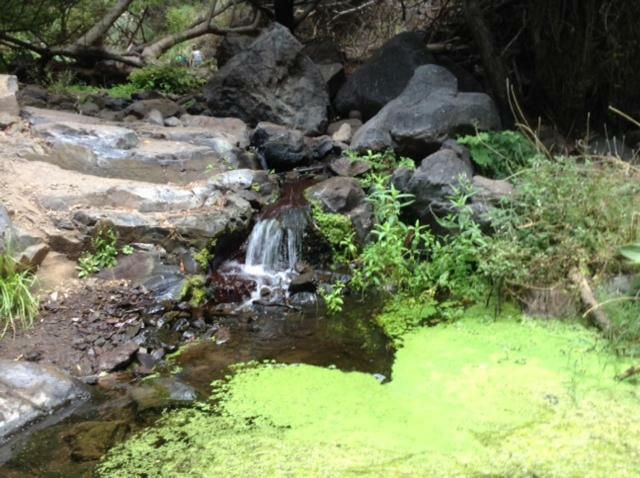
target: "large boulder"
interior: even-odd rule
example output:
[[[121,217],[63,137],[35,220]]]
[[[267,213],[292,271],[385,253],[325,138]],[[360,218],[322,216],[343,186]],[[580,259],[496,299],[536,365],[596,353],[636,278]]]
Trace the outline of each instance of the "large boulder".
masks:
[[[308,153],[305,142],[305,137],[301,131],[266,122],[261,122],[257,126],[251,136],[251,143],[261,157],[265,162],[267,168],[279,171],[285,171],[304,164],[308,159]]]
[[[239,118],[253,126],[262,121],[268,121],[301,130],[306,134],[319,134],[325,131],[328,119],[329,97],[325,82],[319,69],[303,52],[303,47],[286,28],[277,23],[263,32],[250,46],[241,51],[225,64],[211,79],[205,87],[204,93],[211,112],[215,116],[231,116]]]
[[[419,159],[437,150],[445,140],[459,133],[473,132],[476,128],[482,130],[499,129],[500,121],[497,110],[491,98],[483,93],[459,93],[455,76],[444,68],[436,65],[426,65],[418,68],[406,88],[398,97],[389,103],[375,116],[362,126],[355,134],[351,144],[352,149],[363,152],[369,150],[379,151],[393,149],[400,154]]]
[[[450,213],[454,212],[450,199],[462,181],[471,183],[473,176],[473,168],[465,150],[456,144],[447,144],[444,148],[423,159],[419,167],[412,173],[407,174],[407,170],[396,171],[392,179],[393,184],[402,191],[414,195],[414,201],[406,210],[412,220],[417,219],[424,224],[430,225],[437,231],[441,230],[437,221]]]
[[[433,58],[426,48],[423,34],[416,32],[405,32],[396,36],[383,45],[364,65],[348,78],[346,82],[338,92],[334,101],[334,105],[340,116],[347,117],[351,110],[360,111],[365,119],[371,118],[389,102],[398,96],[406,87],[418,67],[425,64],[434,62]]]
[[[133,103],[125,109],[125,115],[131,115],[140,118],[147,118],[151,112],[156,111],[160,113],[164,117],[178,116],[184,112],[181,106],[177,103],[171,100],[163,98],[140,100]]]
[[[54,368],[32,363],[17,362],[12,360],[0,360],[0,443],[7,437],[21,428],[62,408],[70,405],[77,401],[86,399],[89,395],[81,386],[69,377]]]
[[[13,115],[20,115],[20,110],[16,96],[18,89],[18,81],[16,76],[10,75],[0,75],[0,111]]]

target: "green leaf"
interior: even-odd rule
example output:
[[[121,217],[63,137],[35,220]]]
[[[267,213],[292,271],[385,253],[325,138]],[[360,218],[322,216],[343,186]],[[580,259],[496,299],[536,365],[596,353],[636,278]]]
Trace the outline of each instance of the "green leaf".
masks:
[[[640,242],[635,244],[628,245],[620,248],[620,253],[634,264],[640,265]]]

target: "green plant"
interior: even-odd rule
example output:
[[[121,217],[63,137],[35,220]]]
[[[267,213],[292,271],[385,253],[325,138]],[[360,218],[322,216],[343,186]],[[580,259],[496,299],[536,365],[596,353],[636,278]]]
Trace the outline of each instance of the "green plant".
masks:
[[[31,327],[34,319],[38,310],[38,301],[31,291],[35,278],[29,271],[19,271],[16,262],[11,256],[9,252],[6,251],[0,255],[0,337],[4,336],[7,330],[11,329],[15,332],[19,326],[23,328]]]
[[[319,295],[323,298],[326,307],[330,314],[334,314],[342,311],[344,303],[343,293],[346,286],[345,282],[341,281],[337,281],[328,289],[322,288],[318,289]]]
[[[492,221],[495,230],[493,237],[484,247],[481,267],[493,284],[517,294],[518,289],[529,287],[545,287],[566,281],[570,270],[577,267],[584,268],[593,276],[616,270],[620,265],[619,246],[635,243],[640,240],[637,206],[640,202],[640,183],[624,166],[614,162],[596,162],[583,158],[557,158],[553,161],[545,158],[537,158],[514,178],[517,194],[504,200],[501,206],[492,212]]]
[[[210,262],[214,259],[214,255],[210,250],[215,247],[215,242],[209,247],[204,247],[194,255],[194,259],[201,269],[205,271],[208,270]]]
[[[124,245],[121,249],[121,253],[124,255],[128,256],[133,254],[135,250],[134,250],[133,246],[129,245]]]
[[[620,250],[621,255],[628,259],[632,264],[636,265],[640,265],[640,243],[636,243],[621,247]]]
[[[174,93],[178,94],[187,93],[201,87],[206,80],[194,74],[192,70],[186,67],[166,64],[167,65],[152,65],[136,70],[130,74],[129,79],[130,84],[137,89],[147,91],[161,91],[167,93]]]
[[[340,214],[325,212],[321,203],[317,201],[312,201],[312,215],[314,224],[333,250],[334,265],[347,265],[358,254],[358,247],[355,242],[356,234],[351,219],[347,216]]]
[[[117,264],[118,249],[117,248],[118,235],[116,231],[109,227],[100,227],[91,242],[91,251],[86,251],[79,259],[77,268],[79,272],[78,277],[85,278],[106,268],[113,267]]]
[[[208,294],[206,287],[206,280],[204,276],[199,275],[195,275],[187,278],[181,289],[180,298],[181,301],[188,301],[190,306],[194,308],[198,308],[205,304]]]
[[[533,144],[519,132],[511,131],[502,131],[498,132],[479,132],[473,135],[464,136],[457,139],[459,143],[469,148],[472,160],[483,175],[495,178],[505,178],[528,166],[537,153]]]

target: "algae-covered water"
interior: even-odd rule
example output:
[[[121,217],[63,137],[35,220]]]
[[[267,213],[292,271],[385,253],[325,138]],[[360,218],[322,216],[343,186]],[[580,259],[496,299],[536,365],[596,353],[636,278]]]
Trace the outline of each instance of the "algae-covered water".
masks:
[[[534,322],[519,318],[495,321],[478,313],[456,323],[417,331],[405,337],[404,346],[397,352],[391,382],[381,383],[371,374],[305,365],[262,364],[239,367],[233,376],[214,385],[215,402],[187,410],[169,412],[159,426],[145,432],[112,451],[99,468],[102,477],[413,477],[640,477],[640,397],[634,384],[617,382],[614,377],[630,365],[607,353],[596,335],[577,325],[555,322]]]

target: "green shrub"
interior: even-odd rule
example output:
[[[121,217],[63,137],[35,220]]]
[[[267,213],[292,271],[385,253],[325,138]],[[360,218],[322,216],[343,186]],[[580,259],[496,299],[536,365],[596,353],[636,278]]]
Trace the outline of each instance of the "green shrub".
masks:
[[[126,245],[119,251],[117,247],[118,235],[114,229],[105,226],[98,229],[97,233],[91,242],[91,250],[86,252],[79,258],[77,268],[79,278],[85,278],[104,269],[116,266],[118,261],[117,257],[120,251],[124,255],[129,255],[133,254],[134,250],[132,246]]]
[[[187,93],[201,87],[206,80],[194,74],[193,70],[186,67],[170,65],[152,65],[133,71],[128,78],[132,88],[145,91],[160,91],[166,93],[174,93],[178,94]]]
[[[503,284],[512,290],[527,286],[544,287],[566,281],[569,271],[576,267],[586,268],[592,276],[614,271],[620,267],[622,260],[619,254],[619,247],[640,240],[638,209],[640,202],[640,180],[631,176],[628,169],[613,162],[594,162],[577,158],[558,158],[554,161],[539,157],[513,179],[518,193],[504,201],[501,208],[495,210],[493,216],[495,234],[483,251],[483,268],[494,284]]]
[[[11,328],[15,333],[18,327],[26,328],[31,327],[38,310],[38,301],[31,291],[35,278],[29,271],[19,271],[15,262],[8,252],[0,254],[0,338]]]
[[[518,132],[510,131],[502,131],[500,132],[480,132],[474,135],[464,136],[457,139],[458,143],[462,144],[470,150],[471,158],[477,168],[481,174],[493,178],[504,178],[510,176],[530,164],[531,160],[537,155],[537,151],[530,141]]]

